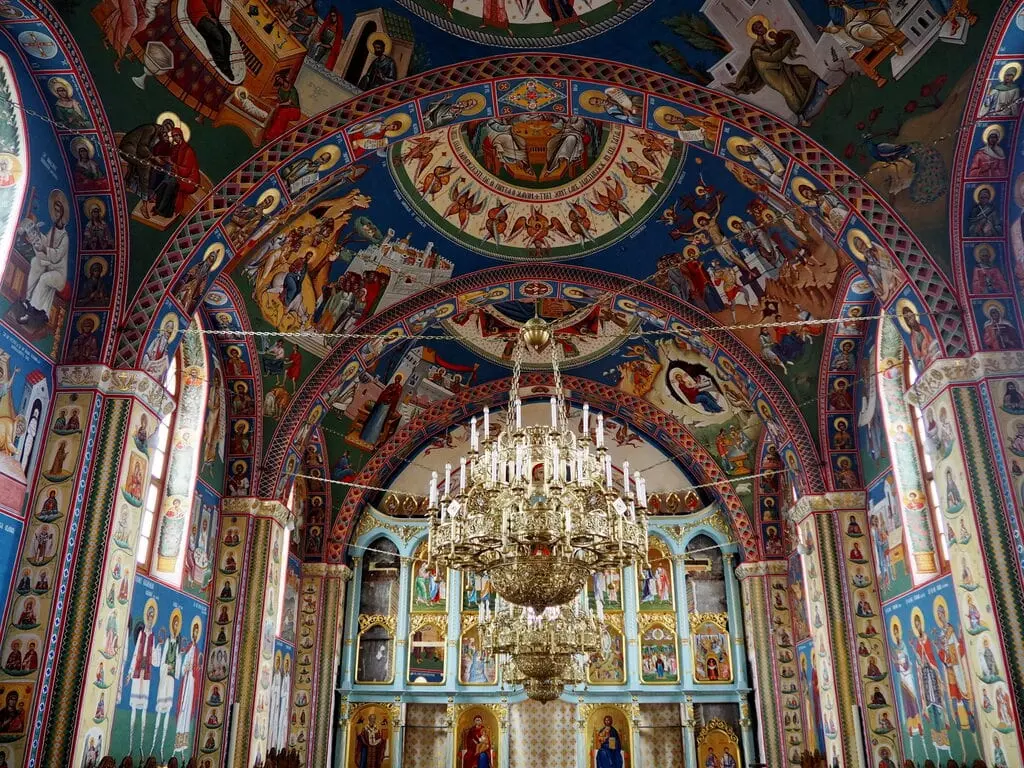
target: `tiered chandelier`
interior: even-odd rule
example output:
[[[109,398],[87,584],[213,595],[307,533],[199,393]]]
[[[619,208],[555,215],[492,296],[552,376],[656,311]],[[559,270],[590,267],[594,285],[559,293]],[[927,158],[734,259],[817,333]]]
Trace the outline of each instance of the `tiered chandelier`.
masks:
[[[486,623],[482,631],[482,647],[502,663],[503,681],[511,685],[523,685],[529,698],[544,702],[557,698],[566,686],[578,685],[585,681],[585,671],[591,656],[600,652],[603,624],[592,615],[574,606],[550,607],[538,612],[532,608],[507,604]]]
[[[567,425],[564,393],[558,363],[558,347],[547,324],[535,317],[524,324],[515,348],[513,376],[504,429],[491,438],[489,409],[484,408],[481,441],[476,416],[471,421],[470,451],[459,462],[457,487],[453,484],[452,465],[447,465],[442,488],[435,471],[428,490],[430,517],[428,551],[433,566],[489,574],[497,594],[510,603],[542,611],[546,607],[567,605],[581,592],[592,572],[630,566],[647,558],[647,485],[638,472],[630,478],[628,462],[624,462],[621,485],[614,482],[612,459],[604,443],[603,415],[598,414],[592,431],[589,405],[584,404],[580,434]],[[518,395],[522,357],[527,346],[539,352],[550,344],[556,394],[550,400],[550,425],[522,425],[522,402]]]

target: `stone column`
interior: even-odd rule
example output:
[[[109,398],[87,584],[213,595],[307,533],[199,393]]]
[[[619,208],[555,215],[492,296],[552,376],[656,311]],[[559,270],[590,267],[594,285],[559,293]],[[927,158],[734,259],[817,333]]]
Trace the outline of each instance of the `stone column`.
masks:
[[[741,586],[744,622],[746,654],[755,678],[755,703],[762,754],[745,756],[748,762],[764,762],[773,767],[786,765],[785,748],[783,729],[783,704],[774,673],[776,649],[788,647],[791,653],[795,653],[791,627],[784,627],[774,630],[771,623],[770,600],[773,584],[785,584],[788,565],[785,561],[746,562],[736,568],[736,576]]]
[[[301,568],[299,626],[296,654],[296,673],[293,686],[289,744],[299,752],[301,765],[329,765],[332,729],[332,710],[341,657],[346,586],[353,573],[345,564],[306,563]]]
[[[847,618],[843,592],[843,575],[839,562],[848,556],[839,549],[839,537],[836,522],[836,510],[855,508],[858,502],[863,504],[863,494],[834,493],[822,495],[801,497],[787,515],[797,526],[799,539],[798,550],[802,559],[807,606],[814,651],[815,668],[818,675],[825,739],[825,751],[828,765],[859,766],[859,749],[855,743],[852,704],[857,701],[850,650],[851,625]],[[884,648],[880,648],[876,663],[884,664]]]
[[[272,676],[282,558],[288,557],[285,549],[286,531],[293,523],[292,515],[281,502],[247,498],[226,498],[222,500],[221,530],[226,534],[231,527],[239,531],[239,545],[224,536],[221,544],[239,549],[236,559],[243,564],[235,580],[220,573],[215,582],[215,616],[221,605],[229,606],[235,620],[231,639],[227,645],[219,647],[232,655],[231,674],[219,682],[227,700],[234,706],[224,714],[236,713],[233,719],[220,719],[225,726],[218,728],[208,728],[204,719],[199,728],[199,747],[202,752],[212,739],[221,764],[235,768],[246,768],[266,756],[269,727],[269,692]],[[207,665],[207,688],[218,683],[220,662],[210,654]],[[234,751],[229,742],[233,733]],[[204,690],[204,701],[208,699],[208,692]]]
[[[947,611],[951,624],[956,610],[959,630],[967,651],[961,662],[967,665],[980,745],[987,763],[996,764],[996,748],[1007,765],[1021,765],[1024,757],[1020,723],[1024,707],[1024,634],[1019,630],[1024,623],[1024,540],[1020,507],[1023,502],[1020,449],[1015,443],[1021,413],[1006,396],[1009,382],[1024,392],[1024,352],[981,353],[967,360],[938,360],[923,373],[907,398],[923,409],[927,428],[926,445],[933,461],[944,530],[952,529],[956,540],[949,539],[950,577],[954,586]],[[986,698],[993,703],[1008,690],[1014,723],[1001,724],[982,708]]]
[[[99,365],[58,367],[50,423],[40,434],[39,474],[27,510],[25,545],[14,568],[17,575],[30,570],[36,594],[12,597],[1,654],[7,659],[14,641],[35,642],[40,667],[27,675],[13,676],[0,673],[0,686],[24,708],[24,729],[4,746],[9,766],[81,765],[89,738],[104,746],[110,743],[112,717],[129,633],[128,616],[135,571],[135,556],[145,490],[150,476],[148,441],[161,417],[173,408],[173,401],[149,375],[138,371],[116,371]],[[109,606],[103,601],[113,587],[123,599]],[[52,491],[57,502],[56,511],[43,506]],[[67,428],[72,410],[77,412],[79,428]],[[107,641],[108,625],[116,628]],[[97,707],[105,717],[96,719]]]

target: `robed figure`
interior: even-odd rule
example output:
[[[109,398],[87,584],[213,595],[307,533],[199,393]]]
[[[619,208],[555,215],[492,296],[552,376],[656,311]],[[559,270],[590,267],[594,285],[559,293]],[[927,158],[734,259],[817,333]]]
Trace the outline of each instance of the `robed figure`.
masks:
[[[494,768],[494,754],[490,734],[487,728],[483,723],[481,716],[477,715],[473,719],[473,724],[463,732],[462,747],[460,751],[460,768]]]
[[[369,445],[375,445],[380,438],[389,419],[396,409],[402,397],[404,376],[400,373],[395,375],[394,380],[383,389],[378,398],[376,403],[371,409],[360,435],[360,439]]]
[[[607,714],[603,719],[603,726],[595,732],[596,768],[623,768],[624,763],[621,738],[618,731],[613,725],[613,718]]]
[[[366,724],[356,737],[356,754],[355,768],[382,768],[387,753],[388,735],[385,727],[378,727],[375,714],[369,714]]]

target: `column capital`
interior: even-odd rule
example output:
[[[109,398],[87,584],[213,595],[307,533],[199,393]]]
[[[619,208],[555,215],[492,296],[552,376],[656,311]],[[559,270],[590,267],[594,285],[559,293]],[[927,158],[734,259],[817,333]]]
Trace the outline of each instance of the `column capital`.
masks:
[[[173,411],[175,406],[175,400],[160,383],[156,382],[149,373],[140,370],[126,369],[112,369],[102,365],[63,365],[56,368],[56,385],[58,389],[92,389],[109,396],[121,395],[135,397],[151,410],[163,416]]]
[[[301,574],[303,577],[307,576],[333,578],[339,578],[345,582],[350,581],[353,575],[353,571],[347,565],[339,563],[334,563],[315,562],[301,564]]]
[[[763,561],[745,562],[741,564],[735,569],[735,573],[738,580],[743,581],[749,578],[770,576],[785,575],[788,573],[788,560],[771,560],[769,561]]]
[[[294,516],[281,501],[262,499],[251,497],[224,497],[222,501],[222,512],[227,514],[240,515],[246,515],[274,520],[283,527],[294,524]]]
[[[838,510],[854,510],[861,511],[865,508],[866,496],[863,491],[840,491],[814,495],[802,495],[787,513],[787,518],[797,522],[801,521],[810,514],[818,512],[830,512]]]
[[[925,370],[907,393],[907,400],[916,405],[926,404],[948,385],[973,383],[994,376],[1003,376],[1024,372],[1024,351],[1001,351],[999,352],[981,352],[966,358],[943,358],[935,361]]]

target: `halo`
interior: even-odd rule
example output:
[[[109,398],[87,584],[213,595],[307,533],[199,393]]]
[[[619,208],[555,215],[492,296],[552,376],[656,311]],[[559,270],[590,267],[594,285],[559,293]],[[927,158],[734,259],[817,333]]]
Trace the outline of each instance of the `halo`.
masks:
[[[392,138],[402,135],[408,131],[412,123],[412,119],[407,112],[397,112],[388,116],[384,121],[386,125],[390,125],[391,123],[398,122],[401,127],[397,129],[389,128],[385,130],[385,135]]]
[[[178,331],[180,327],[180,321],[177,315],[172,312],[168,312],[161,320],[157,326],[162,330],[166,328],[170,330],[171,335],[174,336]]]
[[[993,185],[985,183],[987,184],[981,184],[976,187],[973,194],[973,199],[975,203],[979,203],[979,195],[982,190],[987,189],[990,195],[990,199],[994,200],[996,199],[996,195]]]
[[[711,218],[707,213],[701,211],[694,215],[693,219],[693,223],[699,227],[701,225],[701,221],[705,223],[710,222]]]
[[[771,29],[770,23],[766,16],[762,14],[758,14],[749,18],[746,27],[746,34],[752,39],[756,39],[757,35],[752,30],[754,24],[759,21],[764,25],[766,29],[770,31]]]
[[[73,95],[75,91],[73,87],[69,81],[62,77],[56,76],[50,78],[47,82],[47,88],[54,96],[59,98],[56,92],[57,88],[62,85],[67,89],[69,95]]]
[[[1013,79],[1015,82],[1020,77],[1021,71],[1021,65],[1017,63],[1010,63],[1005,65],[999,70],[998,79],[1001,83],[1007,72],[1012,71],[1014,72]]]
[[[700,255],[700,251],[697,245],[691,243],[683,248],[683,253],[684,257],[692,259],[697,257]]]
[[[244,471],[247,467],[247,463],[241,460],[237,460],[232,465],[232,470],[235,471],[241,470]]]
[[[810,180],[800,176],[797,176],[792,179],[790,186],[794,195],[801,203],[808,204],[812,202],[810,198],[800,192],[800,187],[805,186],[809,186],[813,189],[817,188]]]
[[[146,621],[146,617],[149,612],[150,608],[152,607],[156,613],[154,617],[154,624],[159,614],[159,610],[157,602],[155,598],[149,598],[146,602],[144,606],[143,617],[144,622]]]
[[[940,607],[944,609],[947,619],[948,620],[950,616],[947,602],[944,596],[938,594],[933,603],[933,615],[937,624],[941,627],[942,623],[938,616],[938,611]]]
[[[470,91],[459,96],[456,103],[463,106],[462,115],[466,116],[470,116],[478,114],[485,109],[487,103],[485,97],[481,94],[475,91]]]
[[[924,615],[922,609],[919,607],[915,607],[911,610],[910,617],[910,622],[912,633],[914,630],[914,620],[916,617],[920,617],[923,630],[924,632],[926,625]]]
[[[314,154],[314,158],[318,158],[325,153],[329,154],[329,159],[318,163],[318,171],[328,171],[337,163],[341,156],[341,150],[336,144],[329,144],[316,150]]]
[[[982,255],[987,254],[994,260],[995,258],[995,249],[989,244],[983,243],[975,246],[973,250],[973,254],[976,260],[980,260]]]
[[[197,616],[193,618],[193,619],[190,625],[190,634],[194,634],[197,628],[199,633],[197,636],[197,641],[200,636],[201,638],[202,630],[202,623],[199,617]]]
[[[88,275],[94,264],[101,264],[101,278],[107,275],[109,271],[109,264],[106,258],[101,256],[94,256],[86,261],[84,268],[84,273]]]
[[[264,210],[264,214],[268,214],[276,209],[281,199],[281,191],[275,187],[271,187],[259,194],[257,205],[259,205],[269,198],[273,201],[267,210]]]
[[[241,358],[242,356],[241,352],[242,352],[240,345],[230,345],[225,348],[225,353],[228,357],[232,351],[238,351],[238,357]]]
[[[283,653],[279,650],[275,653],[274,660],[274,665],[279,666],[282,661]]]
[[[216,256],[210,271],[217,270],[224,258],[226,250],[225,246],[219,242],[215,242],[206,249],[203,256],[204,261],[209,257],[211,253],[216,252]]]
[[[849,468],[852,464],[850,457],[846,456],[840,456],[837,460],[837,465],[840,469]]]
[[[727,224],[728,229],[734,232],[740,232],[743,228],[743,220],[739,216],[733,215],[728,217]]]
[[[162,125],[165,121],[169,120],[173,123],[173,127],[181,130],[185,142],[187,143],[190,138],[190,129],[178,115],[173,112],[167,111],[159,114],[155,122],[158,125]]]
[[[73,154],[77,156],[78,152],[81,148],[85,148],[88,156],[91,160],[95,155],[95,148],[90,140],[82,136],[77,136],[70,141],[70,148]]]
[[[893,616],[890,621],[889,628],[890,626],[890,635],[895,641],[895,635],[898,631],[902,639],[903,633],[902,623],[898,616]]]
[[[1001,124],[996,123],[988,126],[982,133],[982,143],[987,145],[989,135],[993,133],[997,134],[999,140],[1001,141],[1005,134],[1005,130]]]
[[[771,408],[767,401],[763,400],[758,400],[758,410],[761,415],[767,418],[771,418],[772,414]]]
[[[48,211],[52,220],[56,220],[59,218],[54,210],[56,202],[60,202],[64,210],[64,217],[68,216],[70,212],[69,207],[69,203],[67,197],[63,191],[59,189],[55,189],[50,192],[48,199]]]
[[[384,42],[384,55],[390,55],[392,48],[392,40],[390,36],[383,32],[377,32],[370,35],[367,41],[366,47],[368,52],[373,53],[373,46],[378,40]]]
[[[610,99],[603,92],[593,89],[589,89],[580,93],[578,101],[581,108],[589,113],[598,114],[604,113],[603,103]],[[590,101],[596,98],[602,106],[597,107],[591,106]]]
[[[752,142],[748,139],[742,136],[737,135],[729,138],[726,142],[726,147],[729,153],[736,159],[742,162],[749,162],[749,158],[739,153],[742,146],[753,146]]]
[[[242,391],[248,394],[249,390],[248,383],[242,380],[238,380],[232,388],[235,393]]]
[[[1007,313],[1005,305],[999,300],[992,299],[985,302],[982,306],[982,310],[985,317],[989,317],[989,313],[992,308],[998,308],[999,311],[1002,317],[1006,317]]]
[[[94,331],[100,328],[100,317],[95,313],[85,313],[79,317],[76,323],[76,327],[79,331],[84,333],[82,326],[85,320],[88,319],[92,320],[94,327]]]
[[[168,625],[169,629],[172,625],[175,617],[177,617],[179,621],[179,624],[181,624],[183,620],[182,613],[180,608],[174,608],[169,616]]]
[[[660,127],[666,130],[674,132],[679,131],[679,123],[685,120],[684,115],[677,109],[670,106],[664,105],[656,108],[653,113],[653,121]]]
[[[855,346],[855,342],[849,338],[839,342],[839,348],[841,351],[852,350]]]
[[[235,423],[233,430],[235,432],[240,432],[244,434],[249,431],[249,425],[247,421],[243,420],[240,420]]]
[[[833,390],[838,390],[841,384],[845,385],[847,388],[849,383],[847,379],[841,377],[836,379],[833,383]]]
[[[234,96],[241,102],[245,101],[250,97],[247,90],[244,86],[240,86],[235,89]]]
[[[840,426],[847,427],[849,426],[849,421],[845,418],[841,417],[836,419],[833,423],[838,430]]]
[[[855,240],[858,238],[870,243],[870,239],[866,232],[858,228],[853,228],[848,231],[846,240],[847,240],[848,249],[855,258],[862,262],[866,260],[866,256],[859,246],[855,245]]]
[[[83,202],[82,209],[88,218],[91,214],[91,209],[94,207],[99,207],[100,209],[101,218],[105,218],[107,210],[107,206],[103,200],[97,197],[89,197]]]
[[[910,333],[910,330],[903,316],[904,309],[909,308],[916,316],[920,315],[916,306],[910,299],[902,298],[897,301],[895,308],[895,312],[897,321],[906,333]]]

